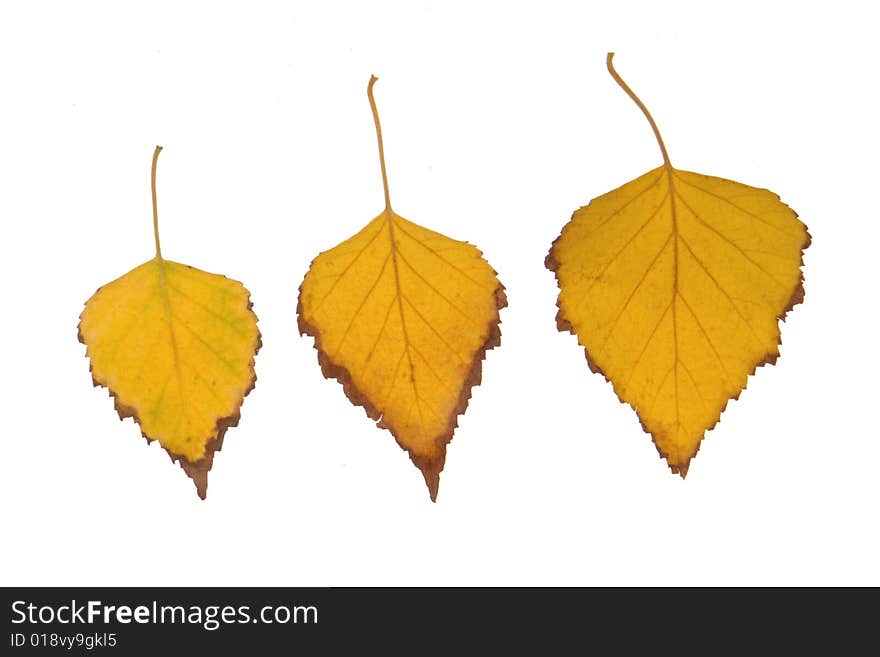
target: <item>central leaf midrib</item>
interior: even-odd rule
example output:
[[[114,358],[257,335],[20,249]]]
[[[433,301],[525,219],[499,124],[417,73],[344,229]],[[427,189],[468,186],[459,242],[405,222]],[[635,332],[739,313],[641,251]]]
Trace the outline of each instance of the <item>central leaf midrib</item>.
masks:
[[[170,341],[172,349],[172,356],[178,387],[181,404],[181,414],[188,425],[189,421],[186,411],[186,401],[184,393],[182,376],[177,342],[172,317],[171,305],[164,259],[160,256],[156,257],[159,276],[159,288],[163,301]]]
[[[678,379],[679,351],[677,323],[677,298],[679,294],[679,251],[678,246],[679,236],[675,195],[676,194],[673,181],[673,168],[667,159],[664,164],[668,182],[673,238],[673,288],[672,311],[674,354],[674,391],[676,411],[676,433],[681,428],[680,415],[679,383]],[[679,451],[677,439],[674,443],[676,452]],[[676,461],[680,460],[680,454],[676,453]]]
[[[397,293],[397,303],[401,324],[404,341],[404,347],[410,371],[410,380],[416,404],[419,409],[419,413],[421,417],[421,409],[418,403],[419,399],[419,395],[415,378],[413,362],[403,308],[402,292],[397,254],[397,244],[394,232],[394,216],[390,210],[385,211],[389,233],[391,254],[393,267],[395,284]],[[390,383],[393,387],[394,382]]]

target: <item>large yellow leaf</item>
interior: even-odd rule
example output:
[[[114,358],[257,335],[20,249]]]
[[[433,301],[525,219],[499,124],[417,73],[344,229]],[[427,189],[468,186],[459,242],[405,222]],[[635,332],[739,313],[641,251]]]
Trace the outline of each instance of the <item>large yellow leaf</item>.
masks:
[[[575,334],[586,352],[590,367],[610,380],[619,398],[633,407],[673,472],[684,477],[706,431],[715,425],[729,400],[738,396],[758,366],[776,361],[780,339],[778,320],[803,299],[801,266],[803,250],[809,245],[809,233],[796,214],[773,193],[729,180],[673,169],[656,125],[645,107],[614,70],[610,53],[607,62],[609,72],[645,113],[660,144],[665,164],[577,209],[552,247],[545,263],[556,274],[560,288],[558,326]]]
[[[86,345],[94,383],[108,388],[121,418],[134,417],[147,441],[156,440],[194,481],[200,498],[206,496],[207,476],[227,428],[237,424],[242,401],[255,384],[254,357],[260,345],[260,336],[247,289],[238,281],[163,259],[159,244],[155,186],[156,164],[161,147],[157,147],[153,156],[152,179],[156,257],[102,287],[86,303],[79,322],[79,338]]]
[[[315,258],[300,288],[298,311],[300,333],[313,335],[324,376],[340,380],[351,402],[365,407],[368,416],[390,431],[422,472],[432,497],[435,501],[447,446],[457,425],[457,416],[466,410],[472,387],[480,382],[481,364],[486,350],[500,344],[499,309],[506,305],[504,290],[494,271],[474,246],[428,230],[397,215],[391,208],[379,120],[372,92],[376,77],[372,77],[367,91],[375,119],[387,208],[357,234]]]

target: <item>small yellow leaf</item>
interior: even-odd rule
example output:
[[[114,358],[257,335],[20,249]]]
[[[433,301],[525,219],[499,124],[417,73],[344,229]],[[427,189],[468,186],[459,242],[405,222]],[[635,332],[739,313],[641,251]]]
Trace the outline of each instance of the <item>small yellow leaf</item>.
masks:
[[[803,299],[801,266],[803,250],[809,245],[809,233],[796,214],[773,193],[729,180],[673,169],[653,119],[639,99],[618,76],[608,55],[608,70],[648,117],[661,148],[665,164],[577,209],[551,248],[546,265],[556,273],[560,289],[557,320],[560,330],[571,330],[585,349],[590,367],[610,380],[619,398],[633,407],[673,472],[684,477],[706,431],[715,425],[729,400],[738,396],[758,366],[776,361],[780,339],[778,320]]]
[[[300,333],[313,336],[325,377],[339,379],[352,402],[365,407],[367,415],[389,429],[423,474],[433,500],[436,496],[447,445],[457,424],[457,416],[465,411],[472,386],[480,382],[481,364],[486,350],[500,344],[499,309],[506,305],[504,290],[494,271],[473,245],[452,239],[411,222],[391,211],[379,123],[372,94],[373,77],[367,90],[375,117],[386,198],[386,209],[357,234],[315,258],[300,288],[298,311]]]
[[[155,167],[160,148],[154,154],[152,175],[157,256],[101,288],[86,302],[79,324],[79,338],[86,345],[94,383],[108,388],[121,418],[133,417],[147,440],[157,440],[195,482],[200,498],[206,496],[207,474],[227,428],[237,424],[242,401],[255,384],[254,357],[261,344],[256,315],[252,312],[248,292],[240,282],[161,258],[155,206]]]

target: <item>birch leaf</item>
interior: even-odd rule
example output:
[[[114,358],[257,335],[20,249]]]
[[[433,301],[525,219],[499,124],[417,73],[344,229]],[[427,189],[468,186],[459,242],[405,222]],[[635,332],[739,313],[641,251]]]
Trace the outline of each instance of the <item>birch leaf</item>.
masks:
[[[481,381],[481,364],[486,350],[500,344],[499,310],[506,305],[504,289],[493,270],[476,247],[422,227],[396,214],[391,208],[380,125],[373,94],[374,76],[367,87],[376,128],[385,197],[385,209],[358,233],[315,258],[300,287],[298,318],[300,333],[313,336],[324,376],[340,380],[350,401],[365,408],[367,415],[391,432],[423,474],[432,500],[436,499],[447,446],[457,425],[457,416],[466,410],[472,387]]]
[[[606,61],[610,74],[646,115],[658,141],[664,164],[576,210],[549,252],[545,265],[555,272],[560,289],[557,320],[559,330],[572,332],[583,346],[591,369],[606,376],[622,401],[631,405],[672,471],[684,477],[706,431],[714,426],[731,398],[737,398],[758,366],[775,362],[779,354],[780,334],[778,320],[803,299],[802,255],[811,240],[806,227],[775,193],[732,181],[673,168],[659,131],[647,109],[615,71],[610,52]]]
[[[237,425],[243,400],[255,383],[254,358],[261,344],[256,315],[252,312],[248,292],[240,282],[162,258],[160,249],[156,197],[156,166],[161,147],[157,147],[152,160],[151,179],[156,257],[102,287],[87,301],[79,322],[79,340],[86,344],[94,383],[108,388],[121,418],[133,417],[148,441],[156,440],[194,481],[199,496],[205,499],[208,473],[228,427]]]

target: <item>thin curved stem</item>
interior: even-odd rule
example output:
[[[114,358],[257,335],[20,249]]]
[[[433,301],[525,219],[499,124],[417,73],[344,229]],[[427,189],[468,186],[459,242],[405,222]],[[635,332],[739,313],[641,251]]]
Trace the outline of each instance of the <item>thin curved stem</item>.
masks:
[[[162,150],[162,146],[157,145],[153,154],[151,172],[151,190],[152,198],[153,220],[154,233],[156,252],[156,256],[160,261],[162,258],[160,244],[158,224],[157,194],[156,191],[156,179],[157,163],[159,155]]]
[[[390,196],[385,162],[383,141],[380,122],[377,108],[373,94],[373,87],[378,78],[372,75],[368,84],[367,92],[374,120],[376,130],[378,145],[379,155],[386,207],[385,208],[386,212],[391,212]]]
[[[614,52],[608,52],[606,63],[609,72],[618,85],[622,88],[642,111],[649,122],[657,140],[667,169],[671,170],[672,166],[663,140],[658,128],[653,118],[647,108],[644,104],[620,76],[615,69],[613,65]]]

